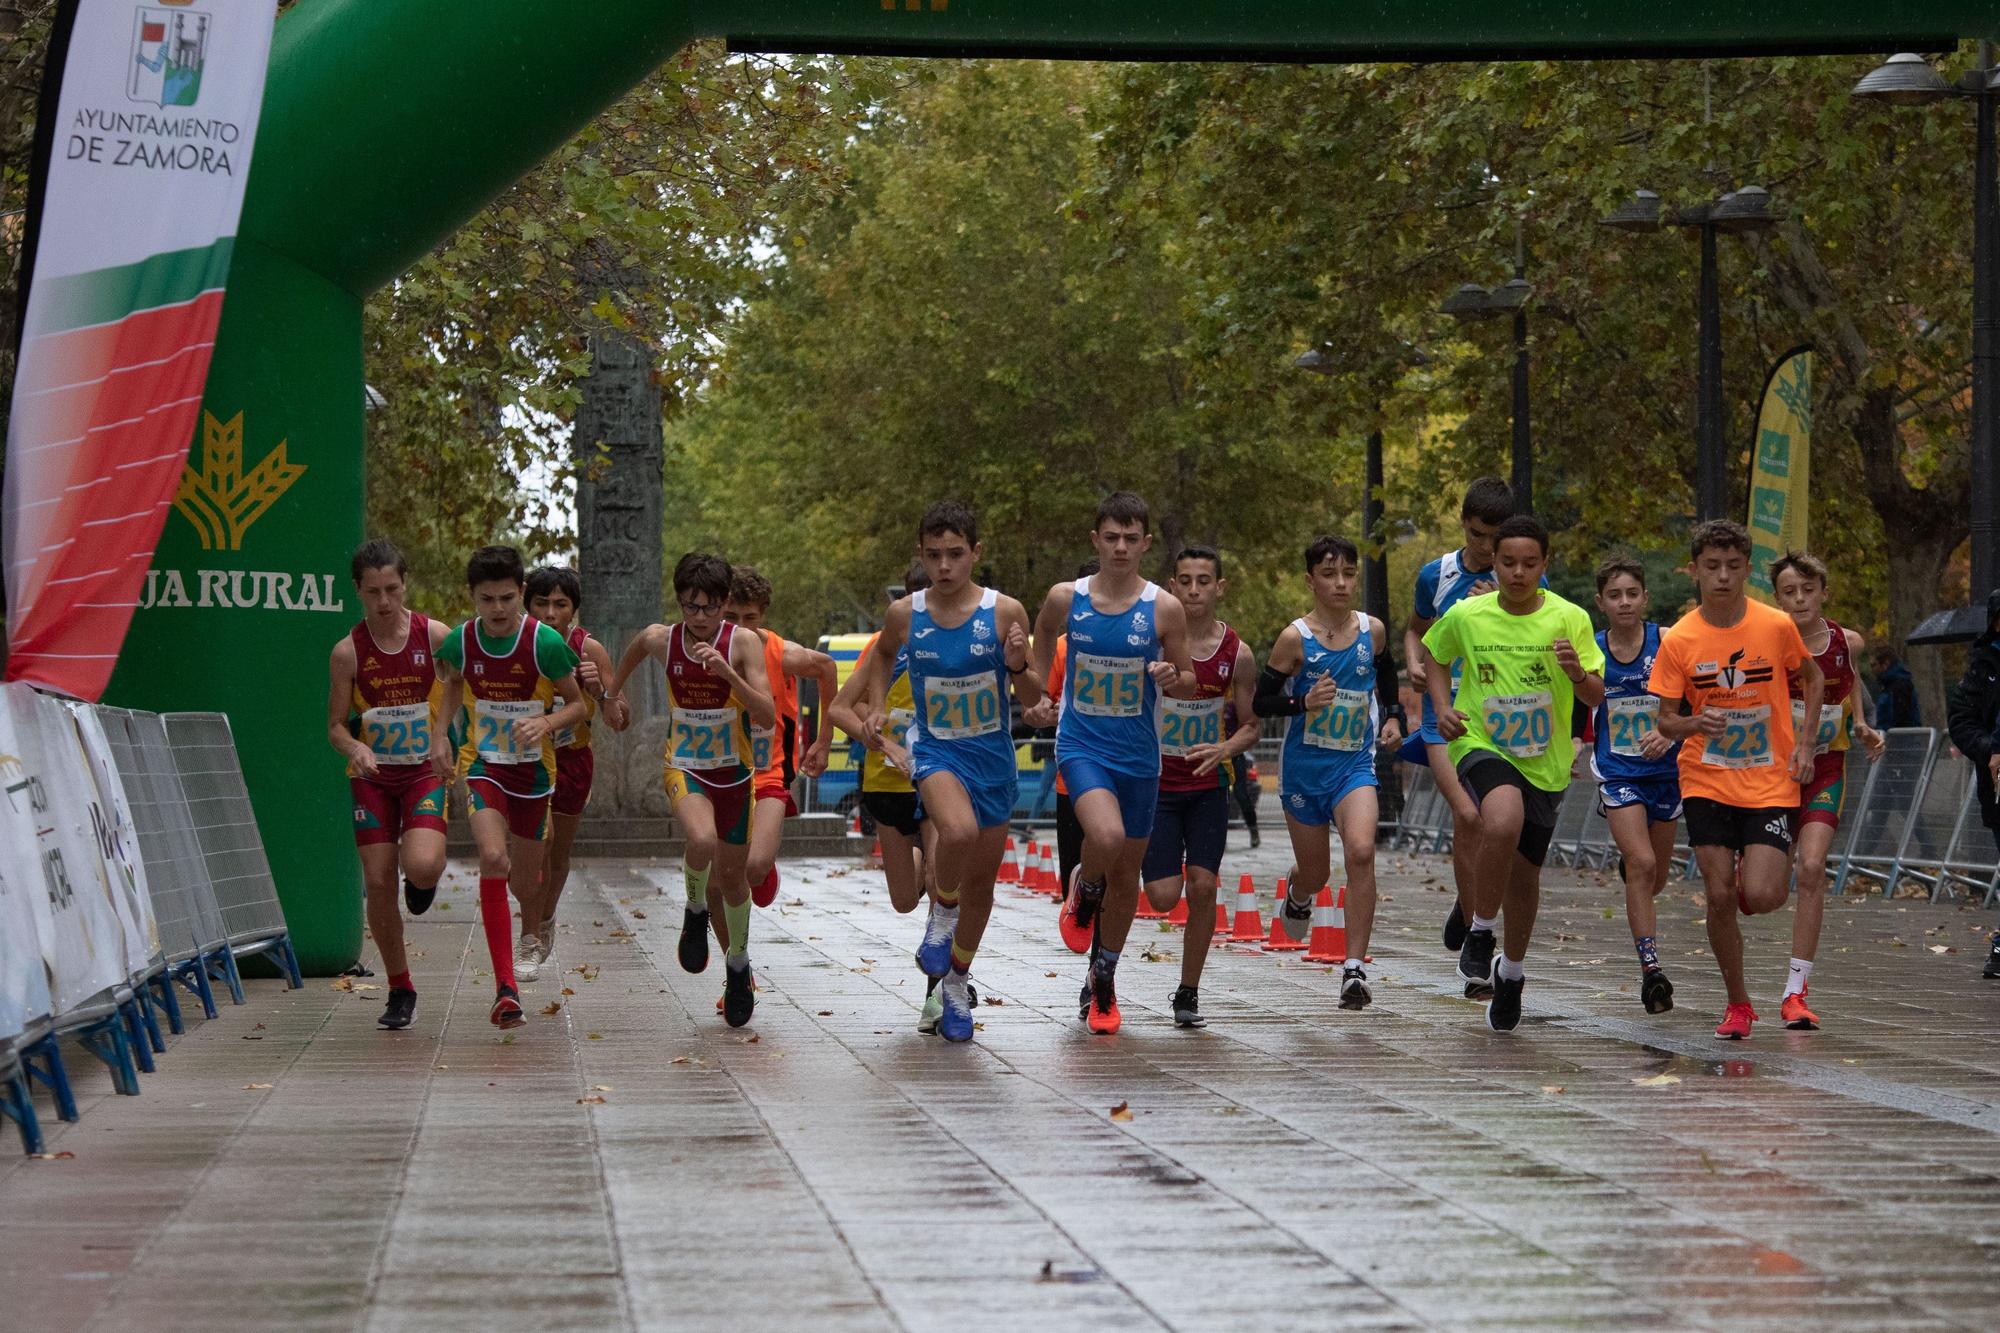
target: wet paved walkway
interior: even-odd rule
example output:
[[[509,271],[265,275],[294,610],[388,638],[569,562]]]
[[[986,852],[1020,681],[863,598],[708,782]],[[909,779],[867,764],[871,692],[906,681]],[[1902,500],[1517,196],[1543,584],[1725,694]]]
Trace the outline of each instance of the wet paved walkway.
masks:
[[[1722,1000],[1690,892],[1677,884],[1661,910],[1665,952],[1682,1007],[1657,1019],[1639,1009],[1618,891],[1602,875],[1553,872],[1519,1032],[1496,1036],[1458,992],[1434,933],[1446,906],[1439,862],[1387,857],[1374,1008],[1340,1013],[1328,970],[1237,946],[1215,949],[1203,995],[1209,1030],[1178,1032],[1166,1011],[1182,943],[1177,932],[1136,933],[1120,974],[1125,1033],[1093,1039],[1074,1020],[1079,961],[1060,949],[1049,903],[1007,890],[975,972],[987,998],[976,1043],[954,1048],[912,1031],[924,990],[907,958],[919,926],[891,911],[878,873],[824,862],[788,864],[785,892],[754,926],[762,998],[751,1028],[733,1033],[713,1011],[721,970],[689,978],[673,963],[680,895],[667,866],[588,864],[563,905],[559,977],[530,988],[530,1026],[506,1038],[492,1031],[473,887],[461,871],[413,934],[423,1009],[406,1034],[373,1028],[383,991],[254,983],[250,1002],[179,1038],[136,1100],[84,1070],[83,1122],[51,1133],[55,1162],[0,1156],[0,1323],[9,1328],[753,1329],[1346,1328],[1993,1328],[2000,1228],[2000,985],[1977,980],[1984,914],[1918,902],[1835,905],[1812,994],[1828,1030],[1794,1035],[1774,1023],[1790,918],[1750,923],[1752,989],[1767,1020],[1742,1047],[1712,1039]],[[1267,847],[1231,859],[1268,888],[1285,859]]]

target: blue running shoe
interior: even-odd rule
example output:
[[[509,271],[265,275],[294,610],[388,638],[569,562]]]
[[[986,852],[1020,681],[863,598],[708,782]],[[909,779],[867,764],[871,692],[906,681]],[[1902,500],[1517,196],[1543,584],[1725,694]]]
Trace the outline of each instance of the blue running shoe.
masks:
[[[950,969],[952,948],[958,917],[957,909],[944,909],[933,900],[926,925],[924,936],[915,954],[916,964],[926,976],[941,977]]]
[[[950,1042],[967,1042],[973,1037],[974,1027],[967,974],[953,971],[943,980],[938,989],[942,1002],[942,1013],[937,1026],[937,1034]]]

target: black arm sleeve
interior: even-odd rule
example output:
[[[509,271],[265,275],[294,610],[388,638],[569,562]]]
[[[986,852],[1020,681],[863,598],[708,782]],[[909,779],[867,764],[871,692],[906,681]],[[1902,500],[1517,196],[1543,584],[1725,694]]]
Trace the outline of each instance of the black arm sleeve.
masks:
[[[1377,698],[1383,718],[1392,718],[1403,724],[1407,724],[1406,712],[1401,701],[1396,664],[1388,648],[1385,644],[1373,660],[1377,684]]]
[[[1253,701],[1253,712],[1260,717],[1287,717],[1303,713],[1303,701],[1286,695],[1285,687],[1290,677],[1266,666],[1258,675]]]

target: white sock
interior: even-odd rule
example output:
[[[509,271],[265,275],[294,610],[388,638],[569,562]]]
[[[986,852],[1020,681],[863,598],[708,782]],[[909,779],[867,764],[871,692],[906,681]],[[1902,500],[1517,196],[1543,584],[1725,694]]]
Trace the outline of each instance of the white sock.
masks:
[[[1497,961],[1496,968],[1498,978],[1512,981],[1522,979],[1525,975],[1522,961],[1516,961],[1503,956]]]
[[[1492,933],[1497,923],[1497,917],[1480,916],[1476,912],[1471,919],[1469,930]]]
[[[1805,992],[1807,985],[1813,966],[1813,961],[1794,957],[1790,959],[1787,982],[1781,998]]]

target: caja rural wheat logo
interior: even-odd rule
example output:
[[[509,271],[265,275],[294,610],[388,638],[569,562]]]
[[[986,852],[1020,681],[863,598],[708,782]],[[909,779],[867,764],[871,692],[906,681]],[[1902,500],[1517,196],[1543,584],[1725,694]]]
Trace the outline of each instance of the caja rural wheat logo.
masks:
[[[185,8],[189,0],[161,0],[160,4],[135,8],[132,59],[128,73],[127,96],[131,100],[161,107],[193,107],[198,101],[207,58],[212,21],[211,14]]]

